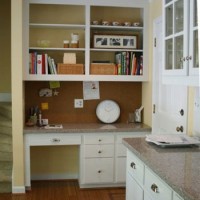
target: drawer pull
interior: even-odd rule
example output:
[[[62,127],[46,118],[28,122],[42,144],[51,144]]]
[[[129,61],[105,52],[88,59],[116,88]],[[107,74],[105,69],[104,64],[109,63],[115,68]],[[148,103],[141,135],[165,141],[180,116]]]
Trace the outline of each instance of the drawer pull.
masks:
[[[100,154],[103,152],[100,150],[97,152]]]
[[[158,187],[155,183],[151,185],[151,188],[153,192],[158,193],[159,193],[158,188]]]
[[[60,142],[60,139],[58,138],[54,138],[53,137],[52,142]]]
[[[100,170],[98,170],[99,175],[102,171]]]
[[[103,140],[101,139],[97,140],[100,142]]]
[[[131,162],[130,166],[134,169],[136,169],[136,164],[133,162]]]

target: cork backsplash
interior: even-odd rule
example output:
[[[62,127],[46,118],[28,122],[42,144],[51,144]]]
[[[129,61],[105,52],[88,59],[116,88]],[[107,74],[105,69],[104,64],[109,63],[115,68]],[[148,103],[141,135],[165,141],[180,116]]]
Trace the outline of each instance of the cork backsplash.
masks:
[[[142,98],[142,84],[135,82],[99,82],[100,94],[100,100],[84,100],[84,108],[74,108],[74,99],[83,99],[83,87],[82,82],[60,82],[60,88],[56,90],[59,91],[59,95],[50,97],[39,97],[39,90],[42,88],[49,88],[49,82],[44,81],[44,82],[29,81],[25,83],[25,115],[27,121],[29,114],[29,108],[38,105],[41,109],[41,103],[48,102],[49,106],[49,110],[42,110],[42,118],[48,118],[50,123],[77,123],[75,122],[83,123],[87,123],[100,122],[96,116],[96,107],[101,100],[110,99],[115,101],[119,104],[121,112],[120,117],[117,122],[127,122],[128,118],[128,114],[141,106]]]

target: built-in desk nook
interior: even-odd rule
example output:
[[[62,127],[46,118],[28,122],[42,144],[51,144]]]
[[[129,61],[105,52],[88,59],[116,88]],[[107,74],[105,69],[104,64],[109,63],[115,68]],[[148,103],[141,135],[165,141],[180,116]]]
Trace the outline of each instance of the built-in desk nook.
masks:
[[[150,133],[151,128],[141,123],[122,124],[118,123],[109,125],[97,123],[88,123],[84,124],[64,124],[62,129],[51,130],[38,127],[28,127],[24,129],[25,157],[25,185],[27,189],[31,187],[31,162],[30,151],[31,147],[40,146],[49,146],[72,145],[80,145],[79,158],[79,171],[78,178],[80,188],[93,187],[125,186],[126,170],[126,148],[122,144],[122,138],[139,137],[145,136],[145,135]]]

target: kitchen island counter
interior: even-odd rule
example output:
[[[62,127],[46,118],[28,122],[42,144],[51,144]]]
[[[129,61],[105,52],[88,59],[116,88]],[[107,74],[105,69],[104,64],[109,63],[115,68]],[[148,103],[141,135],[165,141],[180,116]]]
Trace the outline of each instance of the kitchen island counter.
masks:
[[[164,181],[177,193],[185,200],[200,200],[200,157],[200,147],[170,148],[161,148],[153,144],[146,142],[144,138],[125,138],[122,143],[148,167]]]

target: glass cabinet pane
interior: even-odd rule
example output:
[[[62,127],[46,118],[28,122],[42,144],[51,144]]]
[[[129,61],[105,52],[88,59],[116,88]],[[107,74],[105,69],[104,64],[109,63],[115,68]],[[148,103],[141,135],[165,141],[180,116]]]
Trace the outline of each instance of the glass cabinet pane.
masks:
[[[194,49],[194,54],[193,63],[194,61],[193,66],[195,68],[199,68],[199,56],[197,55],[199,55],[198,51],[199,53],[198,42],[198,31],[196,31],[198,30],[194,31],[194,45],[193,43]]]
[[[194,26],[197,26],[198,24],[198,17],[197,12],[198,14],[197,9],[197,0],[194,0],[194,9],[193,7],[194,15],[194,20],[193,18],[194,22],[193,21]]]
[[[183,69],[183,36],[178,36],[180,37],[176,37],[175,40],[175,58],[174,62],[175,62],[174,64],[174,68],[177,69]]]
[[[166,46],[165,44],[166,48],[166,49],[165,53],[166,51],[165,59],[166,57],[165,64],[165,68],[166,70],[170,70],[174,67],[172,66],[173,62],[173,40],[171,39],[167,40],[166,41]]]
[[[166,36],[172,35],[173,33],[173,5],[169,5],[171,6],[166,7],[166,30],[165,33],[166,31]]]
[[[180,0],[176,2],[175,5],[175,16],[174,21],[175,19],[175,33],[177,33],[183,31],[184,23],[183,24],[184,9],[184,5],[183,0]]]

